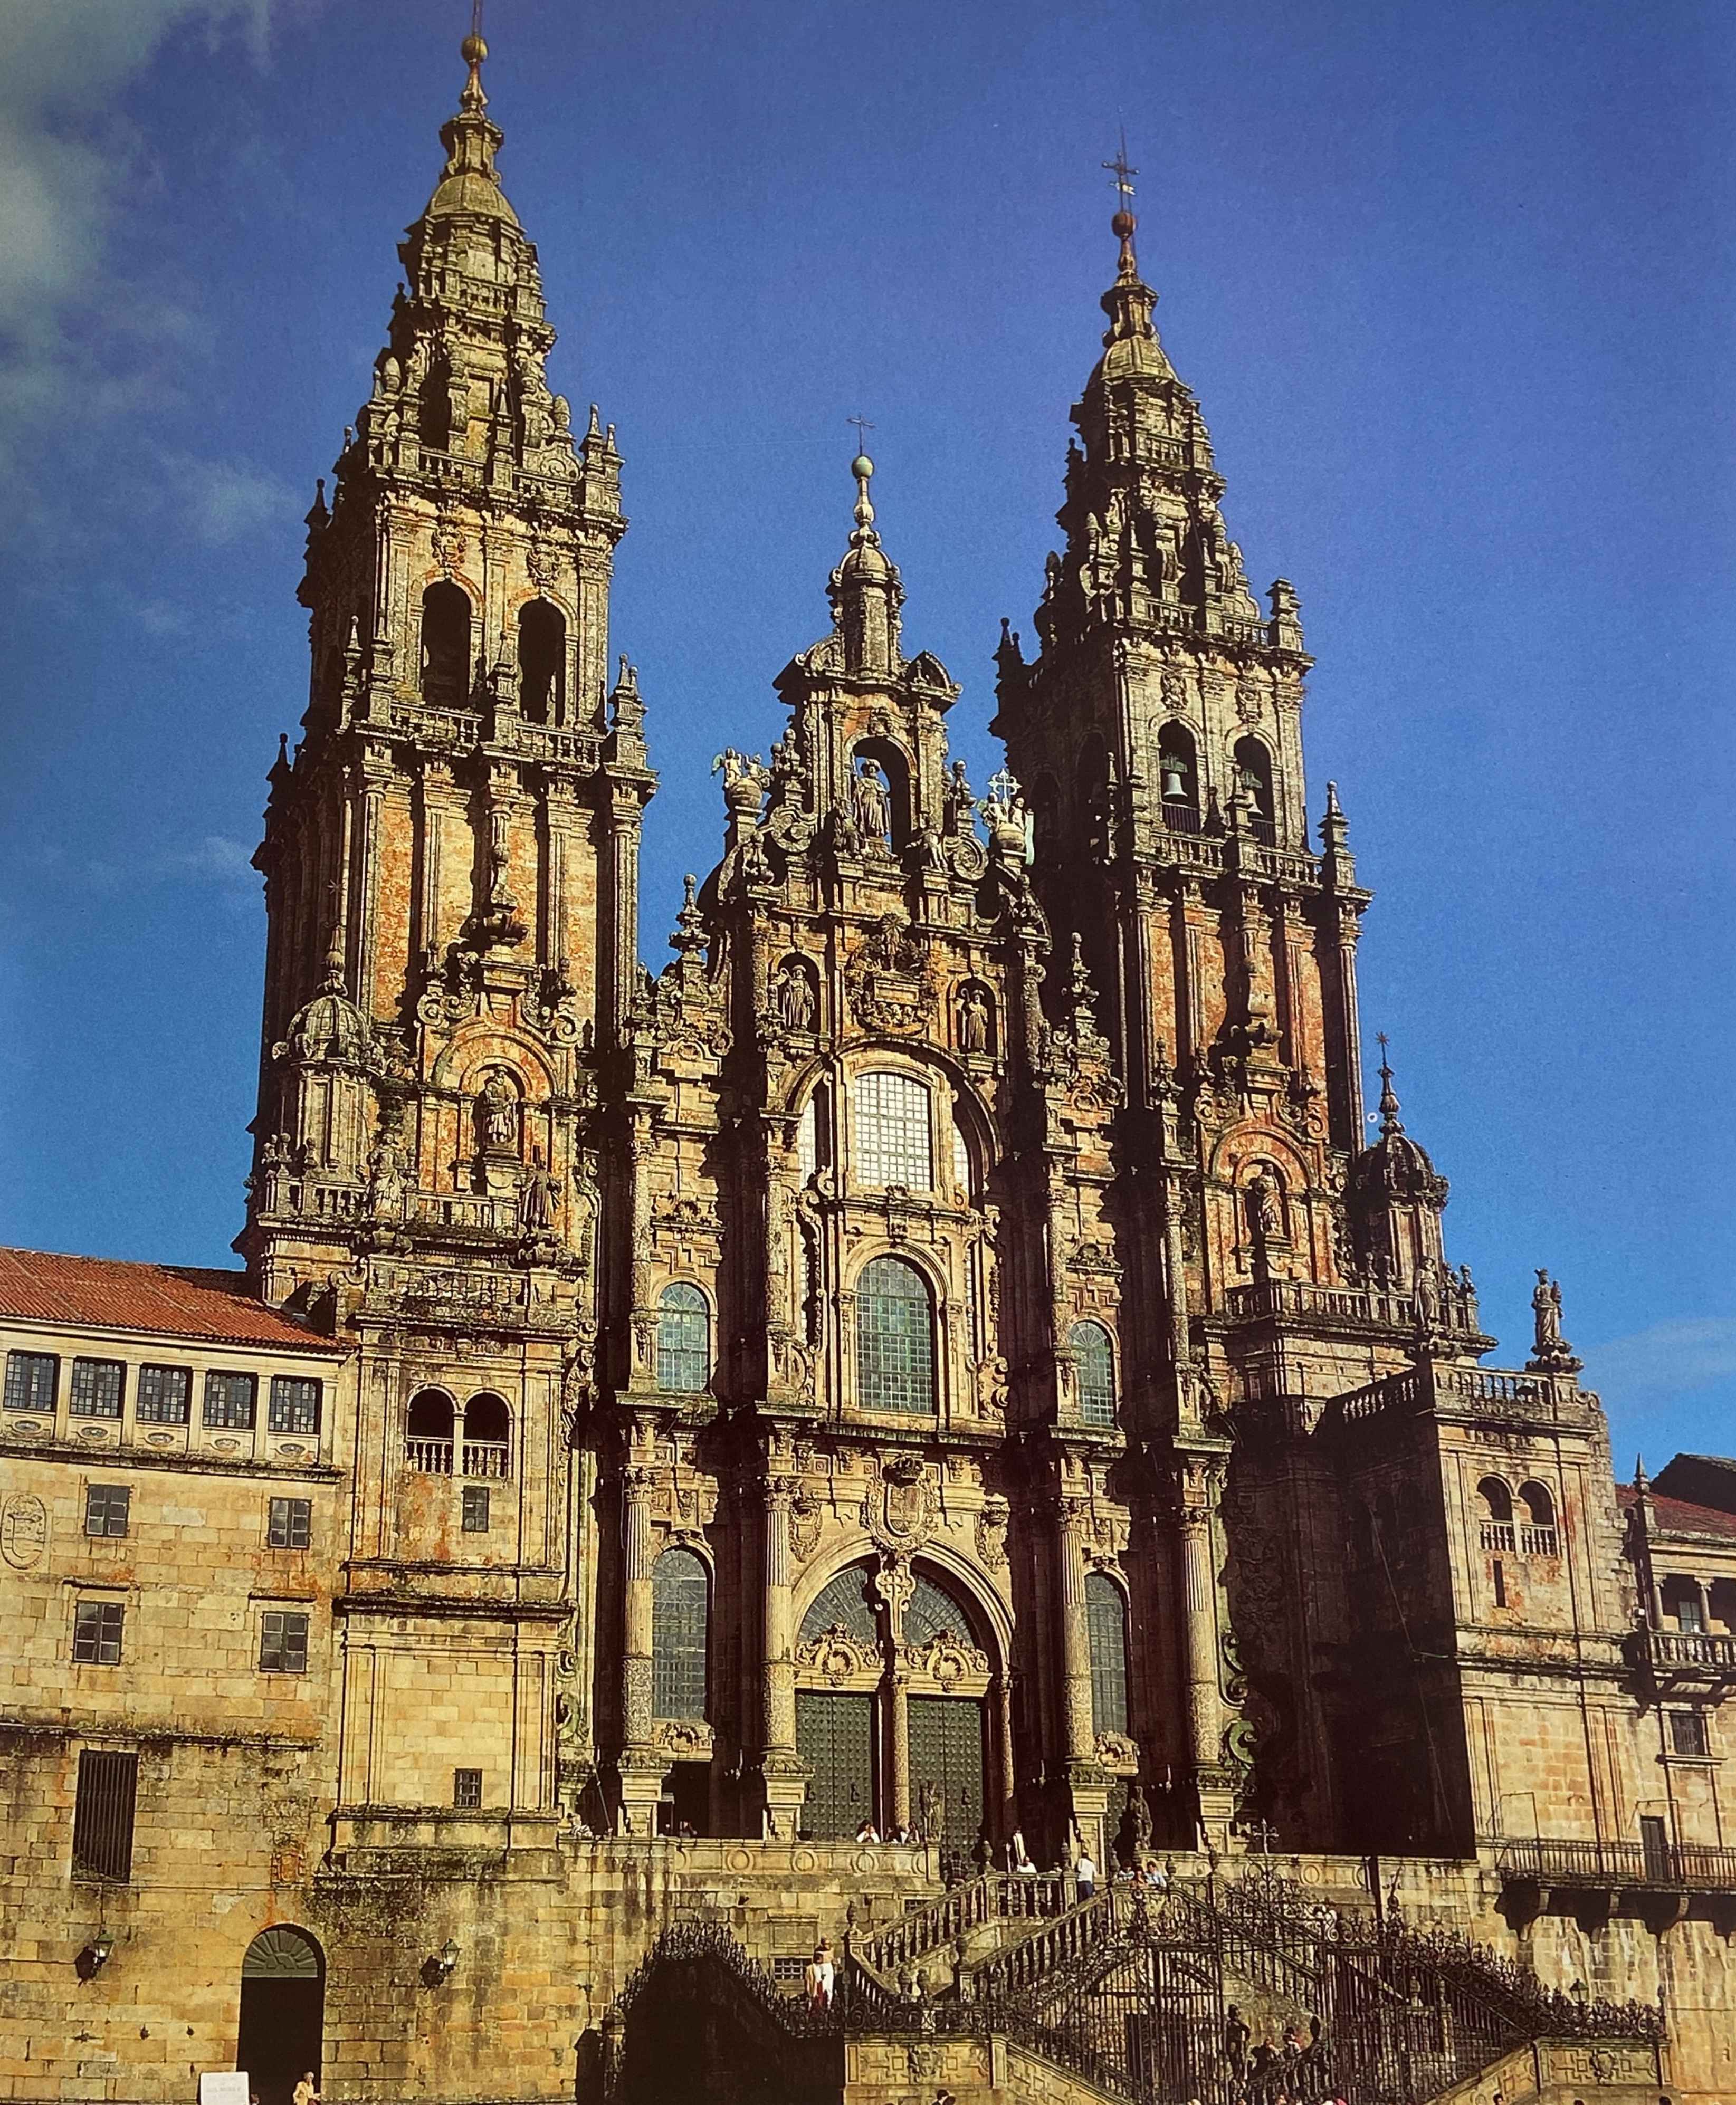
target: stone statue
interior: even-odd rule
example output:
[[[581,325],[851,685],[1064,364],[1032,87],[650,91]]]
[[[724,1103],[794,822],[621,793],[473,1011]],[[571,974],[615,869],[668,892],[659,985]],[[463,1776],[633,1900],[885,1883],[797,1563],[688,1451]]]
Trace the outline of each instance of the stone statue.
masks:
[[[520,1213],[521,1225],[528,1234],[539,1237],[552,1233],[554,1225],[553,1181],[544,1166],[540,1150],[533,1149],[533,1166],[521,1195]]]
[[[966,985],[960,995],[960,1042],[961,1050],[968,1053],[986,1053],[989,1049],[989,1005],[987,995],[981,987],[972,984]]]
[[[797,960],[790,959],[785,963],[778,976],[776,992],[778,1013],[785,1029],[803,1032],[812,1029],[816,1004],[812,987],[807,971]]]
[[[884,843],[888,839],[890,827],[890,798],[884,775],[878,763],[871,758],[865,758],[852,777],[852,797],[855,821],[864,840]]]
[[[1563,1341],[1561,1325],[1562,1303],[1559,1284],[1550,1280],[1546,1269],[1537,1270],[1537,1284],[1532,1298],[1535,1323],[1535,1352],[1540,1357],[1561,1347]]]
[[[491,1070],[478,1099],[477,1115],[483,1148],[489,1152],[517,1153],[519,1142],[519,1101],[517,1091],[505,1070],[498,1068]]]
[[[1413,1276],[1412,1289],[1416,1330],[1421,1333],[1430,1334],[1438,1329],[1441,1307],[1440,1294],[1434,1258],[1425,1254],[1418,1259]]]
[[[1247,1187],[1247,1215],[1250,1231],[1257,1246],[1262,1246],[1282,1236],[1282,1226],[1274,1184],[1262,1172],[1256,1174]]]

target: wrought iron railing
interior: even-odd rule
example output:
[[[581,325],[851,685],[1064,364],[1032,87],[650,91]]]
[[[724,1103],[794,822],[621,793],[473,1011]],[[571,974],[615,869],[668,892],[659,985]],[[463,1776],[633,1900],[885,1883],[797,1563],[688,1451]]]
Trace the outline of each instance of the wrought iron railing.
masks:
[[[1498,1866],[1504,1878],[1544,1884],[1715,1894],[1736,1893],[1736,1851],[1715,1846],[1667,1841],[1588,1841],[1541,1839],[1510,1842],[1501,1850]]]

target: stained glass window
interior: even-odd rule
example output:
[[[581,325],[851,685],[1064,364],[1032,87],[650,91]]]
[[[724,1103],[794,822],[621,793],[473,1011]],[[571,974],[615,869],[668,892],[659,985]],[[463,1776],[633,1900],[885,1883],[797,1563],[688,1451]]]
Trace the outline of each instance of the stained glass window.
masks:
[[[705,1388],[710,1376],[709,1308],[703,1293],[691,1284],[676,1281],[665,1288],[660,1298],[658,1325],[658,1386],[664,1391],[695,1393]]]
[[[1112,1427],[1116,1423],[1116,1404],[1112,1349],[1109,1336],[1103,1326],[1092,1321],[1077,1324],[1072,1331],[1071,1343],[1075,1360],[1079,1414],[1084,1424]]]
[[[864,1410],[928,1413],[936,1408],[930,1303],[926,1285],[915,1268],[901,1259],[886,1257],[874,1259],[863,1271],[857,1289],[857,1402]]]
[[[1090,1572],[1085,1578],[1085,1601],[1091,1676],[1094,1731],[1097,1733],[1125,1733],[1128,1728],[1126,1620],[1124,1598],[1114,1581],[1101,1572]]]
[[[929,1093],[926,1085],[910,1075],[887,1071],[870,1071],[856,1078],[851,1096],[855,1122],[855,1176],[860,1185],[878,1187],[898,1184],[914,1191],[929,1191],[934,1187]]]
[[[709,1576],[703,1561],[694,1552],[678,1547],[664,1551],[652,1568],[654,1713],[661,1718],[704,1718],[707,1705],[709,1625]]]
[[[801,1625],[800,1642],[808,1643],[834,1628],[841,1629],[862,1644],[871,1646],[877,1641],[875,1613],[867,1595],[868,1572],[861,1566],[851,1566],[827,1581],[807,1611]]]

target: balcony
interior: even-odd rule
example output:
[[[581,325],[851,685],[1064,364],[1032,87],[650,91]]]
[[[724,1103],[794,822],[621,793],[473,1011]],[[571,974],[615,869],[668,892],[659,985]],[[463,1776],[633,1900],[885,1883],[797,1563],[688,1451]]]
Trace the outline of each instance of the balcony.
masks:
[[[1646,1629],[1635,1632],[1628,1642],[1635,1664],[1649,1667],[1656,1676],[1678,1682],[1685,1680],[1713,1682],[1736,1678],[1736,1635],[1693,1631]]]
[[[1361,1422],[1389,1412],[1418,1414],[1430,1410],[1544,1423],[1582,1420],[1591,1401],[1572,1375],[1540,1374],[1430,1362],[1389,1376],[1331,1400],[1326,1415],[1343,1425]],[[1552,1528],[1534,1531],[1540,1537],[1553,1535]],[[1537,1553],[1555,1553],[1540,1547]]]
[[[1661,1838],[1643,1842],[1587,1841],[1542,1839],[1509,1843],[1502,1848],[1498,1868],[1506,1883],[1537,1887],[1545,1894],[1558,1890],[1609,1894],[1622,1893],[1736,1897],[1736,1850],[1707,1845],[1667,1841]]]
[[[1414,1304],[1409,1294],[1384,1289],[1322,1285],[1310,1281],[1273,1279],[1233,1286],[1228,1294],[1228,1312],[1233,1321],[1284,1317],[1412,1332],[1415,1326]],[[1456,1307],[1443,1312],[1450,1321],[1459,1313]]]

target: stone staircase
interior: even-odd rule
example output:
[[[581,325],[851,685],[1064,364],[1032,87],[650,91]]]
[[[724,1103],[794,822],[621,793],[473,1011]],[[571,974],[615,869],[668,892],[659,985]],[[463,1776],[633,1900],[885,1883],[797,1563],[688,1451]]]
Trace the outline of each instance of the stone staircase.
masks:
[[[776,2105],[897,2105],[947,2089],[963,2105],[1268,2105],[1280,2096],[1308,2105],[1342,2096],[1358,2105],[1441,2105],[1486,2098],[1497,2071],[1508,2100],[1570,2101],[1593,2081],[1604,2105],[1656,2100],[1662,2022],[1655,2008],[1582,2003],[1546,1990],[1528,1970],[1453,1935],[1339,1914],[1271,1871],[1251,1870],[1236,1880],[1206,1880],[1161,1892],[1116,1884],[1081,1902],[1069,1880],[985,1874],[870,1935],[847,1933],[834,2007],[818,2013],[779,1991],[723,1930],[687,1926],[667,1935],[615,2009],[620,2038],[630,2035],[633,2009],[664,1973],[703,2021],[691,2028],[657,2021],[655,2036],[709,2040],[714,2057],[735,2056],[752,2080],[715,2071],[694,2098],[731,2096]],[[623,2050],[602,2096],[621,2105],[678,2105],[679,2066],[648,2089]],[[1230,2015],[1233,2007],[1255,2028],[1252,2043]]]

